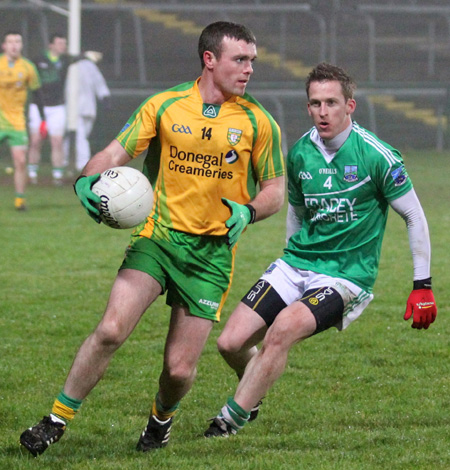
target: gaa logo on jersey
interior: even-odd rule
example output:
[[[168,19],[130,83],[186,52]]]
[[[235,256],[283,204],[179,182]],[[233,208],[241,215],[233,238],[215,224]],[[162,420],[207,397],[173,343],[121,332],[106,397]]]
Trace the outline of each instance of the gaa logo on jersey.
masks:
[[[192,134],[192,132],[189,126],[180,125],[176,123],[174,123],[172,127],[172,131],[176,133]]]
[[[312,177],[309,171],[300,171],[298,176],[300,180],[312,180]]]
[[[349,182],[354,182],[358,181],[358,177],[357,172],[358,168],[357,165],[345,165],[344,170],[344,178],[343,176],[344,181]]]
[[[404,166],[405,165],[401,165],[401,166],[395,169],[390,173],[393,178],[395,186],[399,186],[403,185],[406,181],[408,177],[408,175]]]
[[[228,164],[234,164],[239,158],[239,157],[236,151],[233,149],[234,150],[230,150],[225,156],[225,159]]]
[[[228,131],[227,137],[228,141],[231,145],[235,145],[239,143],[241,139],[242,134],[242,130],[231,128],[229,128]]]

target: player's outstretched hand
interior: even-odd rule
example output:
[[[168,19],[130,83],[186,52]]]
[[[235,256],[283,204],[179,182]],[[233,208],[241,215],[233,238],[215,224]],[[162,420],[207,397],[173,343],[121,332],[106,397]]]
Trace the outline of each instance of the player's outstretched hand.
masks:
[[[81,204],[86,210],[89,216],[99,224],[101,222],[99,209],[97,208],[95,204],[99,204],[101,200],[99,196],[92,192],[91,188],[100,178],[100,173],[89,176],[82,175],[75,181],[74,188],[75,192],[80,200]]]
[[[434,322],[437,315],[437,308],[432,289],[431,288],[431,278],[419,281],[414,281],[414,287],[407,301],[406,310],[404,317],[404,320],[409,320],[412,315],[413,317],[412,328],[423,329],[421,328],[427,329]]]
[[[241,234],[245,228],[252,220],[252,215],[250,209],[246,206],[235,202],[225,198],[222,198],[222,203],[229,208],[231,213],[231,217],[227,220],[225,224],[227,228],[229,228],[227,235],[227,243],[230,250],[232,249],[237,242]]]

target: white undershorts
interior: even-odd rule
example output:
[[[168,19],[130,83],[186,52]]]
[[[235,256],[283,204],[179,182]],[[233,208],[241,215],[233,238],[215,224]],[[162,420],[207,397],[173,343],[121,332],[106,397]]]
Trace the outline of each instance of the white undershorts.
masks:
[[[48,131],[50,136],[64,136],[66,125],[66,107],[63,103],[62,105],[52,106],[44,106],[44,113]],[[41,119],[38,107],[35,103],[31,103],[29,107],[29,111],[28,115],[29,119],[29,128],[31,133],[38,133],[41,123]]]
[[[325,287],[333,287],[342,297],[344,305],[343,319],[341,323],[335,326],[340,330],[344,329],[353,321],[361,315],[364,310],[373,298],[373,294],[368,293],[350,281],[340,278],[332,277],[311,271],[302,270],[289,265],[280,258],[273,263],[269,267],[261,277],[271,285],[286,304],[289,305],[295,301],[299,300],[307,290]]]

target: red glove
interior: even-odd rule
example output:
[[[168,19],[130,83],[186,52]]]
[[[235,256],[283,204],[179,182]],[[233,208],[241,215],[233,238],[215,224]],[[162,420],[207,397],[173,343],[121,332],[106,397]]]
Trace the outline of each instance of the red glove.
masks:
[[[404,320],[408,320],[413,314],[413,319],[412,328],[423,329],[421,328],[427,329],[434,322],[437,315],[437,309],[433,293],[431,289],[431,278],[419,281],[414,281],[414,287],[407,301],[406,310],[404,317]]]
[[[48,133],[47,125],[45,120],[42,120],[40,126],[39,131],[40,135],[43,139],[47,137]]]

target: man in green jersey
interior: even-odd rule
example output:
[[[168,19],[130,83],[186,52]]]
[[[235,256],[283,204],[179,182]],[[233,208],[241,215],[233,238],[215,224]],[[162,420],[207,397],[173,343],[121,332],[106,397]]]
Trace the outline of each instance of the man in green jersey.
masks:
[[[225,360],[236,372],[240,381],[234,397],[228,400],[205,433],[205,437],[224,436],[236,433],[249,419],[251,412],[283,372],[290,348],[295,344],[333,326],[341,330],[357,318],[372,299],[372,290],[376,277],[389,205],[406,221],[414,266],[413,289],[408,299],[404,320],[413,316],[412,328],[427,329],[435,319],[437,311],[431,286],[430,267],[430,243],[426,219],[399,152],[353,121],[351,117],[357,105],[353,97],[355,84],[345,71],[333,65],[322,63],[312,70],[306,81],[308,108],[314,127],[295,143],[287,157],[289,202],[287,226],[288,243],[283,256],[272,264],[244,298],[230,317],[218,341],[218,347]],[[260,351],[255,346],[263,340]]]
[[[101,378],[115,352],[132,332],[146,310],[159,296],[167,291],[167,304],[171,306],[170,326],[165,346],[163,366],[148,422],[139,439],[137,449],[144,452],[167,445],[173,418],[181,400],[190,389],[195,379],[197,363],[214,323],[220,320],[220,312],[230,288],[238,238],[248,224],[264,219],[280,209],[284,199],[284,168],[279,127],[267,111],[245,91],[253,70],[253,63],[256,57],[256,41],[252,32],[242,25],[218,21],[206,27],[201,34],[198,48],[202,69],[200,78],[151,96],[136,110],[115,139],[87,163],[75,184],[75,191],[91,217],[99,221],[98,203],[101,199],[90,190],[101,174],[109,168],[124,165],[145,151],[144,170],[154,188],[154,202],[151,214],[134,232],[123,263],[116,277],[104,315],[97,327],[80,348],[62,390],[54,402],[51,413],[38,424],[23,432],[20,438],[21,444],[35,456],[45,451],[48,445],[59,440],[84,399]]]
[[[30,139],[28,173],[31,183],[37,183],[37,175],[41,158],[41,153],[43,142],[48,135],[50,140],[51,150],[52,176],[54,185],[62,185],[64,160],[63,144],[66,127],[66,111],[64,90],[68,69],[73,60],[67,53],[67,38],[59,32],[51,35],[48,47],[34,62],[42,82],[42,91],[44,107],[44,120],[38,114],[34,95],[32,95],[28,112]]]
[[[37,102],[38,98],[35,93],[32,94],[28,113],[28,125],[30,133],[30,140],[28,174],[30,181],[36,185],[37,181],[43,142],[48,135],[50,140],[51,150],[52,178],[55,185],[59,186],[63,184],[64,168],[64,139],[66,128],[66,104],[65,87],[70,65],[85,58],[97,60],[103,55],[96,51],[86,51],[82,55],[74,56],[67,55],[67,40],[64,34],[54,32],[51,36],[47,49],[34,60],[35,65],[39,73],[42,83],[43,117],[38,113]],[[81,76],[79,86],[80,91],[85,84]],[[80,110],[83,104],[86,109],[86,103],[77,103]]]

